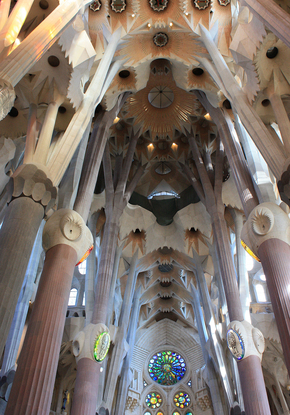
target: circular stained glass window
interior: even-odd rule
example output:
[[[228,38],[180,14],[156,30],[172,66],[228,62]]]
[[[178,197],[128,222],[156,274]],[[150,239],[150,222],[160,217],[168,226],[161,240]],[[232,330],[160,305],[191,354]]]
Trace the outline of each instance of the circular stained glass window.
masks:
[[[185,361],[182,356],[175,352],[167,351],[163,351],[157,353],[153,355],[149,362],[148,369],[150,377],[156,382],[162,385],[171,385],[175,384],[182,379],[185,374],[186,370],[186,366]]]
[[[162,403],[162,399],[160,395],[161,394],[155,393],[157,392],[152,392],[146,396],[146,398],[145,402],[147,406],[153,409],[159,408],[160,407]]]
[[[179,415],[181,414],[177,411],[175,411],[174,410],[173,415]]]
[[[174,404],[178,407],[182,409],[190,405],[191,400],[188,394],[184,392],[179,392],[181,393],[177,393],[174,397]]]

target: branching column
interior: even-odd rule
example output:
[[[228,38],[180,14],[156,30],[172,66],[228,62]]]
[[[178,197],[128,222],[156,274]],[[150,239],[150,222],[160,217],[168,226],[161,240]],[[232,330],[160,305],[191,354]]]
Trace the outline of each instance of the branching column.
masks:
[[[82,257],[92,244],[92,236],[81,217],[75,212],[68,209],[60,209],[48,220],[44,228],[43,239],[43,244],[46,254],[43,270],[29,325],[20,357],[18,366],[6,410],[5,415],[31,415],[35,414],[45,415],[49,413],[57,368],[62,337],[74,266]]]
[[[106,191],[106,201],[105,210],[106,216],[99,268],[96,290],[95,302],[92,320],[92,327],[105,326],[107,318],[109,298],[117,239],[119,228],[119,219],[132,193],[142,174],[144,169],[140,165],[128,186],[127,181],[130,170],[137,141],[139,134],[131,137],[128,150],[117,176],[113,181],[109,145],[106,145],[103,161],[105,177]],[[100,365],[93,361],[91,355],[81,351],[78,357],[77,375],[75,391],[72,407],[72,415],[91,415],[95,414],[97,402],[97,397],[98,381],[100,373]],[[86,393],[82,384],[87,375],[84,371],[84,366],[88,372],[88,376],[93,380],[95,393],[94,394]],[[87,338],[87,342],[91,341]]]
[[[237,284],[235,268],[232,259],[230,247],[224,215],[224,208],[221,195],[223,174],[223,162],[224,156],[221,144],[218,139],[217,147],[214,179],[211,181],[200,153],[195,140],[193,136],[189,136],[189,141],[201,183],[197,179],[193,180],[191,173],[191,181],[195,187],[211,218],[213,231],[221,273],[223,280],[228,307],[230,320],[233,321],[243,321],[243,313]],[[249,415],[270,415],[270,411],[259,357],[252,355],[238,362],[238,365],[243,393],[246,413]]]

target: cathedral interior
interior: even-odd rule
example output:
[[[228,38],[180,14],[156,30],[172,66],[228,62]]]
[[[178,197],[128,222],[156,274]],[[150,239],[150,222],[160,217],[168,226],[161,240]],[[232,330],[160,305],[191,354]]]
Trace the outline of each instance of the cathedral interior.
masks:
[[[0,415],[290,415],[290,2],[285,0],[0,0],[0,383]]]

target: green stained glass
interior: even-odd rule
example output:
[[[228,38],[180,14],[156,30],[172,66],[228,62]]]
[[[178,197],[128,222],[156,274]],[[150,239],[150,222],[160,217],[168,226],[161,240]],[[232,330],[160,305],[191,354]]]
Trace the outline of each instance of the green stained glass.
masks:
[[[182,409],[188,406],[191,402],[191,400],[188,394],[184,392],[178,392],[174,397],[174,404],[178,407]]]
[[[181,380],[185,374],[186,370],[186,365],[185,361],[182,356],[175,352],[169,351],[163,351],[157,353],[153,355],[149,362],[148,369],[149,374],[153,381],[165,386],[174,384]]]
[[[179,415],[181,414],[177,411],[175,411],[174,410],[173,415]]]
[[[146,405],[150,408],[155,409],[160,407],[162,403],[162,399],[160,395],[161,394],[155,393],[157,392],[153,392],[149,394],[146,397],[145,401]]]

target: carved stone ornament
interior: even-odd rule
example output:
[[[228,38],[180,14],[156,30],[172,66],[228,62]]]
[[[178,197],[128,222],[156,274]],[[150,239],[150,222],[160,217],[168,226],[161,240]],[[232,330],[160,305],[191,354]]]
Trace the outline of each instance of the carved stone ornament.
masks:
[[[73,353],[77,360],[84,358],[88,358],[95,361],[99,362],[99,363],[103,361],[107,354],[110,346],[110,337],[109,330],[104,324],[98,323],[100,324],[91,324],[87,325],[84,329],[77,334],[73,341],[72,345],[73,349]]]
[[[288,216],[281,207],[273,203],[266,202],[268,203],[263,203],[254,208],[243,227],[241,237],[242,241],[242,245],[246,248],[250,249],[257,258],[258,256],[258,250],[261,244],[266,240],[274,238],[279,239],[288,244],[290,243],[290,221]],[[280,232],[282,228],[285,232]]]
[[[156,46],[161,47],[165,46],[168,42],[168,38],[167,34],[163,33],[164,32],[160,32],[156,34],[155,34],[153,38],[153,41]]]
[[[85,254],[91,247],[93,243],[93,238],[89,229],[80,215],[75,211],[68,209],[59,209],[52,215],[44,226],[43,235],[43,247],[45,251],[59,244],[63,244],[68,245],[75,249],[77,253],[77,262],[79,262]]]
[[[218,0],[220,5],[223,6],[228,6],[226,5],[230,4],[230,0]]]
[[[0,121],[5,118],[10,111],[13,106],[16,97],[15,92],[13,87],[9,82],[2,80],[0,80]]]
[[[97,0],[93,1],[90,5],[90,9],[95,12],[100,10],[102,5],[101,1],[100,0]]]
[[[57,189],[44,171],[40,168],[34,164],[23,164],[17,169],[13,175],[13,189],[12,198],[25,197],[31,197],[35,202],[40,203],[44,207],[46,216],[50,216],[56,208]]]
[[[151,7],[153,10],[158,12],[162,11],[166,9],[168,5],[168,0],[149,0],[149,3]]]
[[[126,8],[126,0],[112,0],[111,5],[112,10],[116,12],[116,13],[120,13],[124,11]]]
[[[264,337],[261,331],[250,324],[245,320],[241,322],[239,321],[233,321],[228,325],[227,340],[228,348],[237,361],[244,359],[250,356],[257,356],[261,361],[265,346],[265,342]]]
[[[200,10],[204,10],[209,6],[210,2],[210,0],[194,0],[194,6]]]

